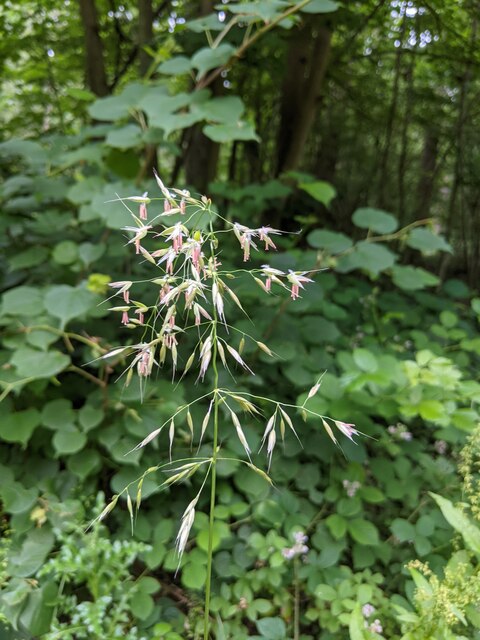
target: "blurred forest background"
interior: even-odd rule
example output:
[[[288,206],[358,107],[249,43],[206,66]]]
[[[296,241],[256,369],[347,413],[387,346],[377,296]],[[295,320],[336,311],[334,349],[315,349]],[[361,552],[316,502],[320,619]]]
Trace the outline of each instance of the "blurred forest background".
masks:
[[[247,349],[258,376],[236,371],[238,386],[263,395],[272,389],[287,402],[299,401],[325,370],[314,410],[354,424],[368,436],[334,447],[319,425],[295,415],[304,448],[290,437],[272,461],[273,488],[242,465],[225,463],[220,481],[213,603],[214,638],[281,640],[398,638],[416,640],[480,637],[478,466],[479,338],[480,298],[476,297],[480,266],[479,2],[475,0],[304,1],[119,0],[5,0],[0,7],[0,204],[1,208],[0,493],[1,502],[0,633],[2,638],[170,640],[198,637],[206,560],[205,513],[197,514],[193,538],[177,578],[173,540],[196,479],[166,495],[157,491],[162,479],[144,481],[144,501],[132,533],[126,504],[88,534],[84,527],[117,493],[165,455],[167,440],[124,456],[179,404],[200,395],[193,374],[173,388],[169,368],[150,381],[143,403],[138,381],[113,383],[127,364],[121,354],[108,363],[98,358],[116,345],[136,340],[102,302],[109,294],[108,281],[147,278],[148,265],[135,266],[120,229],[130,218],[116,198],[157,192],[153,169],[169,185],[208,195],[225,218],[249,226],[270,225],[293,233],[280,238],[269,263],[278,269],[324,269],[302,299],[292,304],[239,279],[239,294],[255,325],[233,310],[236,326],[269,343],[277,357]],[[310,536],[306,558],[286,559],[294,530]],[[190,454],[189,428],[185,423],[177,457]],[[243,264],[234,245],[225,249],[225,264]],[[252,419],[248,438],[259,445],[262,432]],[[233,438],[223,443],[227,451],[243,455]]]

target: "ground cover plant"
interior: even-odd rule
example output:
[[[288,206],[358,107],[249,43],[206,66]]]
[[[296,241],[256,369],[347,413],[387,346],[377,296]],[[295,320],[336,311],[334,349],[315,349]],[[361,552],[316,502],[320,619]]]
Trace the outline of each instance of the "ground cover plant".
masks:
[[[362,2],[167,2],[55,1],[41,9],[25,0],[0,6],[2,83],[0,119],[1,294],[0,311],[0,636],[8,640],[69,638],[192,639],[205,637],[205,587],[212,575],[207,634],[212,638],[416,640],[479,637],[477,492],[479,399],[478,194],[476,104],[478,55],[475,5],[470,3]],[[187,281],[197,291],[189,313],[183,316],[185,293],[174,289]],[[208,416],[213,389],[222,428],[212,449],[214,404]],[[211,463],[216,454],[215,505],[211,512]],[[200,281],[181,265],[197,262]],[[168,309],[157,296],[170,285]],[[164,318],[177,305],[173,327]],[[218,381],[212,366],[216,343]]]

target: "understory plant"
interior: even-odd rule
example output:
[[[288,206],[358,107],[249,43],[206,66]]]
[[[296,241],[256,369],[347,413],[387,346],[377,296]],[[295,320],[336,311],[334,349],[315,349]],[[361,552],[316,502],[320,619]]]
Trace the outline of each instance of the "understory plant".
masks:
[[[268,226],[253,228],[226,219],[216,211],[208,197],[195,198],[189,192],[166,187],[155,173],[161,193],[160,198],[149,198],[147,194],[117,198],[131,214],[133,225],[123,227],[139,261],[150,263],[155,274],[147,281],[122,280],[110,283],[114,296],[120,296],[123,302],[110,310],[119,314],[121,323],[136,336],[133,340],[104,354],[101,359],[130,359],[124,371],[125,384],[129,385],[136,372],[142,391],[150,381],[156,368],[171,367],[173,378],[194,374],[197,382],[206,382],[209,388],[189,403],[180,405],[169,418],[145,436],[134,451],[155,442],[164,431],[168,433],[168,452],[166,460],[145,470],[143,474],[114,497],[97,518],[99,522],[113,510],[121,495],[125,498],[133,527],[142,499],[142,487],[146,477],[158,471],[169,474],[160,487],[168,488],[199,475],[200,486],[184,509],[176,539],[179,569],[195,518],[197,504],[203,491],[210,491],[203,633],[204,640],[209,638],[217,474],[218,463],[233,462],[243,464],[269,482],[269,471],[276,445],[289,431],[299,438],[295,424],[298,416],[317,419],[334,442],[337,430],[351,440],[358,433],[354,425],[330,418],[309,408],[309,401],[320,389],[321,375],[310,389],[301,406],[247,392],[235,378],[240,374],[253,376],[254,372],[243,354],[248,344],[253,359],[256,349],[273,356],[266,344],[229,323],[228,315],[231,304],[245,314],[240,298],[232,287],[237,279],[252,278],[267,296],[273,295],[274,289],[288,291],[293,301],[299,298],[314,271],[284,271],[265,264],[249,269],[245,266],[229,269],[222,264],[221,240],[232,233],[241,248],[244,264],[250,260],[252,250],[270,252],[276,249],[276,238],[284,232]],[[266,452],[267,472],[254,463],[254,453],[246,435],[242,414],[264,425],[260,449]],[[172,455],[177,432],[185,424],[198,453],[175,459]],[[239,460],[224,454],[222,444],[232,430],[241,444],[246,457]],[[205,406],[201,424],[194,424],[191,410],[194,405]],[[209,455],[199,455],[202,443],[210,435],[211,446]],[[137,301],[136,286],[146,287],[147,300]],[[298,610],[295,625],[295,639],[299,637]],[[220,367],[228,374],[221,378]],[[252,319],[252,334],[256,328]]]

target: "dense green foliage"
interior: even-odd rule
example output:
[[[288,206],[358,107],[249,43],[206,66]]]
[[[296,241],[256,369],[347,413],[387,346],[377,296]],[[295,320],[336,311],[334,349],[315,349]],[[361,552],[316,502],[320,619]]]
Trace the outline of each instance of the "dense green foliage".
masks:
[[[254,363],[255,378],[239,368],[234,371],[238,389],[302,405],[308,390],[324,372],[318,394],[309,401],[316,412],[355,424],[363,435],[354,444],[343,437],[337,448],[319,424],[299,414],[294,417],[301,444],[290,434],[275,452],[270,470],[274,488],[240,462],[222,462],[219,467],[212,614],[215,638],[373,639],[436,640],[479,637],[480,617],[477,474],[480,386],[478,382],[480,299],[463,281],[448,275],[448,260],[473,277],[476,273],[476,146],[462,143],[478,135],[469,119],[476,30],[470,26],[471,4],[434,3],[409,16],[406,3],[336,3],[325,0],[270,2],[230,3],[223,23],[218,17],[221,6],[202,18],[192,2],[163,3],[150,38],[139,40],[141,4],[112,9],[108,2],[97,2],[108,84],[103,94],[83,82],[83,24],[70,3],[58,2],[32,17],[33,2],[5,3],[0,13],[9,35],[2,47],[4,142],[0,145],[2,257],[0,404],[0,484],[2,541],[0,549],[0,632],[4,638],[170,640],[199,637],[207,553],[207,497],[203,497],[178,575],[174,542],[183,510],[202,482],[196,476],[173,489],[158,489],[164,478],[161,472],[147,474],[142,487],[142,504],[132,531],[128,503],[122,499],[106,520],[85,532],[86,526],[126,485],[168,458],[168,434],[142,449],[125,454],[183,404],[201,395],[193,372],[174,385],[167,365],[143,387],[135,375],[128,387],[122,374],[129,362],[122,352],[108,361],[99,358],[117,345],[139,340],[107,306],[108,281],[151,277],[150,264],[136,264],[120,230],[131,218],[117,198],[157,191],[152,168],[197,192],[205,189],[224,218],[250,226],[270,224],[295,232],[275,240],[279,251],[268,255],[272,267],[305,271],[322,269],[299,301],[266,293],[240,273],[232,283],[253,323],[232,304],[229,311],[235,327],[270,345],[275,357],[245,345],[245,358]],[[277,140],[283,120],[277,102],[285,61],[312,23],[333,33],[331,59],[322,89],[324,96],[302,146],[303,160],[277,167],[279,147],[294,156],[291,140]],[[420,132],[437,138],[435,166],[421,164]],[[174,458],[190,457],[190,430],[187,421],[177,429]],[[260,448],[262,425],[247,415],[245,431],[255,453]],[[227,242],[221,257],[227,268],[242,268],[241,251]],[[225,456],[244,456],[234,434],[221,442]],[[308,550],[295,554],[296,534],[308,535]],[[207,406],[192,407],[193,423],[201,424]],[[452,144],[460,147],[459,156],[437,157]],[[138,288],[143,300],[156,295],[146,286]],[[11,44],[26,36],[23,54]],[[265,455],[254,455],[254,463],[265,469]],[[300,614],[300,636],[294,626],[296,607]],[[266,255],[255,254],[254,265],[264,264]],[[209,431],[199,453],[209,452]],[[445,134],[457,122],[454,142]]]

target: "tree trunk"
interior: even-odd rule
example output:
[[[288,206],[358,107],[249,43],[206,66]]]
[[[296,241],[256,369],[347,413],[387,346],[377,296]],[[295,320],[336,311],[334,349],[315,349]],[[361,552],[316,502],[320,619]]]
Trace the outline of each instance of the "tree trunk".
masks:
[[[79,0],[81,18],[84,30],[85,40],[85,63],[86,83],[90,90],[96,95],[100,97],[106,96],[109,92],[105,68],[103,45],[100,35],[99,30],[98,18],[95,4],[95,0]]]
[[[416,208],[415,219],[422,219],[430,216],[430,210],[434,187],[434,183],[436,172],[439,139],[437,131],[431,127],[427,127],[425,133],[424,144],[420,164],[420,174],[417,187]]]
[[[139,73],[141,77],[144,77],[148,71],[152,60],[150,55],[145,51],[144,47],[151,44],[153,37],[153,23],[154,15],[152,3],[152,0],[138,0],[138,34],[139,56],[138,65],[139,63]]]
[[[217,170],[220,148],[219,144],[206,137],[203,133],[203,124],[197,124],[190,129],[187,137],[188,141],[184,162],[186,180],[187,184],[191,186],[202,194],[206,194],[210,182],[215,178]],[[201,0],[198,7],[198,17],[201,17],[212,12],[215,4],[215,0]],[[219,77],[209,86],[213,97],[221,94],[223,89],[223,79]]]
[[[280,111],[280,119],[277,149],[277,175],[283,172],[296,169],[301,161],[305,145],[313,123],[316,112],[327,67],[331,46],[331,32],[325,25],[310,21],[305,23],[303,27],[297,31],[293,38],[289,49],[287,63],[287,71],[283,86]]]
[[[397,51],[394,70],[394,76],[392,92],[392,97],[387,117],[385,140],[383,151],[379,168],[378,205],[381,208],[388,207],[390,200],[387,200],[387,193],[390,193],[388,177],[389,173],[389,160],[392,144],[394,125],[397,112],[401,73],[402,63],[403,45],[406,31],[407,19],[404,12],[402,22],[400,38],[400,45]]]
[[[398,216],[401,226],[405,225],[407,220],[406,189],[407,157],[408,159],[408,130],[412,115],[414,100],[413,92],[415,57],[412,53],[406,73],[406,89],[404,115],[403,119],[401,135],[401,148],[399,157],[397,174],[398,178]]]

